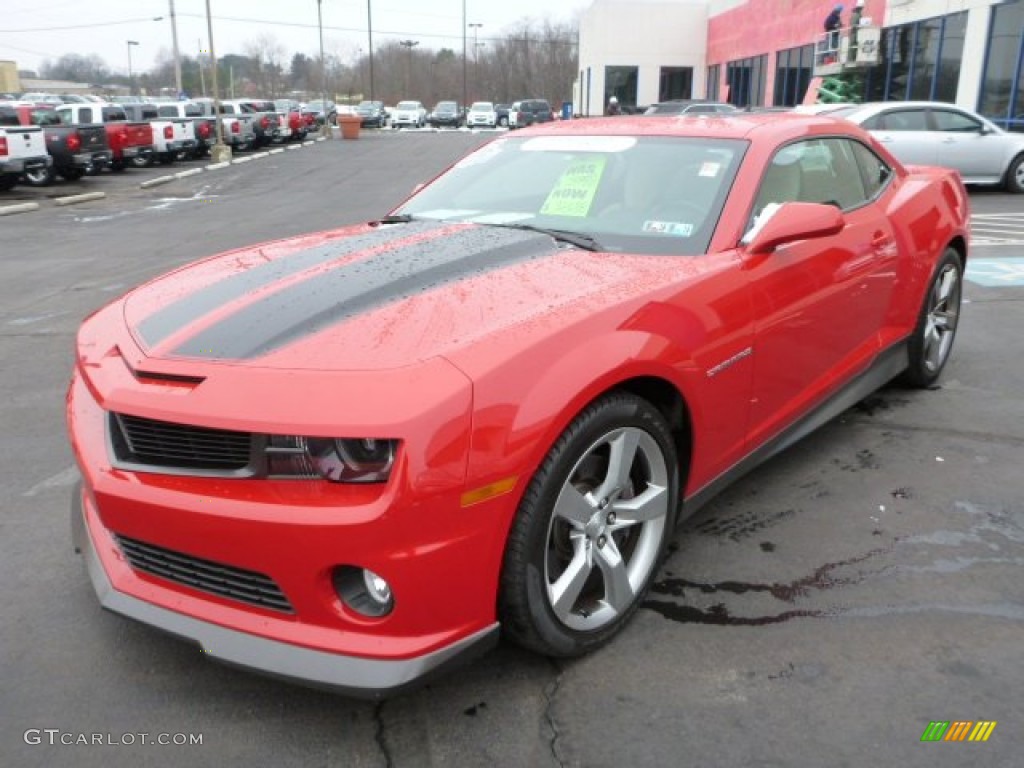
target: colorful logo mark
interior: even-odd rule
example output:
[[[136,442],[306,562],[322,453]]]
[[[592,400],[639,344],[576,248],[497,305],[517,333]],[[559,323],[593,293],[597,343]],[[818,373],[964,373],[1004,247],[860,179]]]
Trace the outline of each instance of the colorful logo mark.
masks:
[[[997,725],[997,721],[930,721],[921,737],[921,742],[952,741],[970,741],[983,742],[988,740]]]

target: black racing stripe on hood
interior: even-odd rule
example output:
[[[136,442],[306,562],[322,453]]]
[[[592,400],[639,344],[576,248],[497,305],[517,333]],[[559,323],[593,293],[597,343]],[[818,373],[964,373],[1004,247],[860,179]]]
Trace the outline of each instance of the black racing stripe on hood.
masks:
[[[454,232],[441,238],[409,245],[396,252],[383,253],[355,263],[341,266],[327,273],[291,286],[241,308],[238,312],[203,330],[173,351],[178,355],[217,359],[239,359],[259,357],[331,325],[384,304],[404,299],[428,290],[516,263],[549,255],[558,248],[549,236],[515,230],[481,227]]]
[[[248,294],[303,271],[360,250],[378,248],[396,242],[399,238],[394,227],[382,227],[375,231],[328,243],[264,263],[218,281],[166,306],[143,320],[136,329],[143,342],[150,347],[155,346],[201,316]],[[447,225],[434,222],[411,222],[400,226],[400,236],[414,236],[444,229]]]

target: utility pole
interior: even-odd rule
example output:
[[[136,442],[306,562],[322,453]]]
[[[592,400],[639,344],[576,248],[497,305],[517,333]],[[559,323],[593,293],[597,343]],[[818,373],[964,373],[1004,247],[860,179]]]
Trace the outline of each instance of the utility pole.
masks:
[[[212,88],[215,118],[216,136],[216,143],[211,149],[211,159],[214,163],[229,162],[231,158],[231,148],[223,143],[223,125],[221,109],[221,104],[219,98],[217,72],[217,58],[215,52],[214,40],[212,26],[212,17],[210,5],[210,0],[206,0],[206,8],[210,54],[212,65]]]
[[[169,0],[169,8],[172,31],[172,37],[175,77],[176,92],[175,97],[179,99],[183,91],[181,68],[181,63],[177,33],[174,0]]]
[[[467,105],[468,96],[467,73],[467,29],[466,0],[462,0],[462,72],[462,105],[464,109]]]
[[[329,122],[329,115],[326,94],[327,90],[326,85],[326,68],[324,54],[323,29],[322,16],[322,0],[317,0],[320,54],[321,72],[321,103],[324,119],[324,123],[320,134],[326,138],[333,138],[333,132]]]
[[[197,42],[197,48],[198,54],[197,59],[201,83],[201,89],[203,97],[206,97],[207,93],[205,79],[205,75],[203,65],[203,54],[201,40],[200,38]]]

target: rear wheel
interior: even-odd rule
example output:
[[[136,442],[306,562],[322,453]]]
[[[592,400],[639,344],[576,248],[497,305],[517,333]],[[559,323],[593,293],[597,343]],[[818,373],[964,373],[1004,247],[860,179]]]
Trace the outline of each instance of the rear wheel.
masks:
[[[76,181],[81,179],[86,173],[86,169],[84,168],[75,167],[65,169],[59,172],[64,179],[70,181]]]
[[[24,177],[27,184],[39,187],[51,185],[56,177],[56,172],[52,166],[24,172]]]
[[[1024,192],[1024,153],[1016,158],[1011,164],[1004,184],[1009,192],[1020,194]]]
[[[0,176],[0,191],[8,191],[14,188],[18,181],[18,176],[15,174],[5,174]]]
[[[954,248],[947,248],[937,266],[922,306],[917,325],[909,343],[909,366],[902,378],[905,383],[911,386],[924,388],[932,385],[939,377],[950,355],[958,324],[961,302],[963,275],[962,259]]]
[[[152,155],[137,155],[129,159],[130,166],[137,168],[144,168],[152,166],[154,161]]]
[[[504,630],[516,642],[547,655],[567,657],[584,654],[610,639],[638,608],[660,560],[674,524],[678,495],[678,460],[669,427],[661,413],[647,401],[625,392],[605,396],[584,410],[561,435],[534,476],[519,506],[506,548],[502,570],[499,608]]]

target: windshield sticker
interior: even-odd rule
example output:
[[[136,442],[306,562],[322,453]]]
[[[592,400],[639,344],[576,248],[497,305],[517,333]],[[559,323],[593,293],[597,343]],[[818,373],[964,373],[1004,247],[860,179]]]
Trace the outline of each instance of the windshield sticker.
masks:
[[[584,217],[588,214],[605,167],[606,158],[601,155],[574,159],[560,177],[541,208],[540,213],[544,215],[575,217]]]
[[[703,162],[699,171],[699,176],[704,177],[709,177],[713,178],[717,176],[721,168],[721,164],[716,162]]]
[[[529,139],[522,144],[521,151],[549,151],[615,153],[623,152],[635,146],[637,142],[636,137],[622,136],[567,136],[544,136]]]
[[[672,236],[691,237],[695,229],[694,224],[685,222],[675,222],[651,220],[643,222],[642,231],[646,233],[663,234]]]

